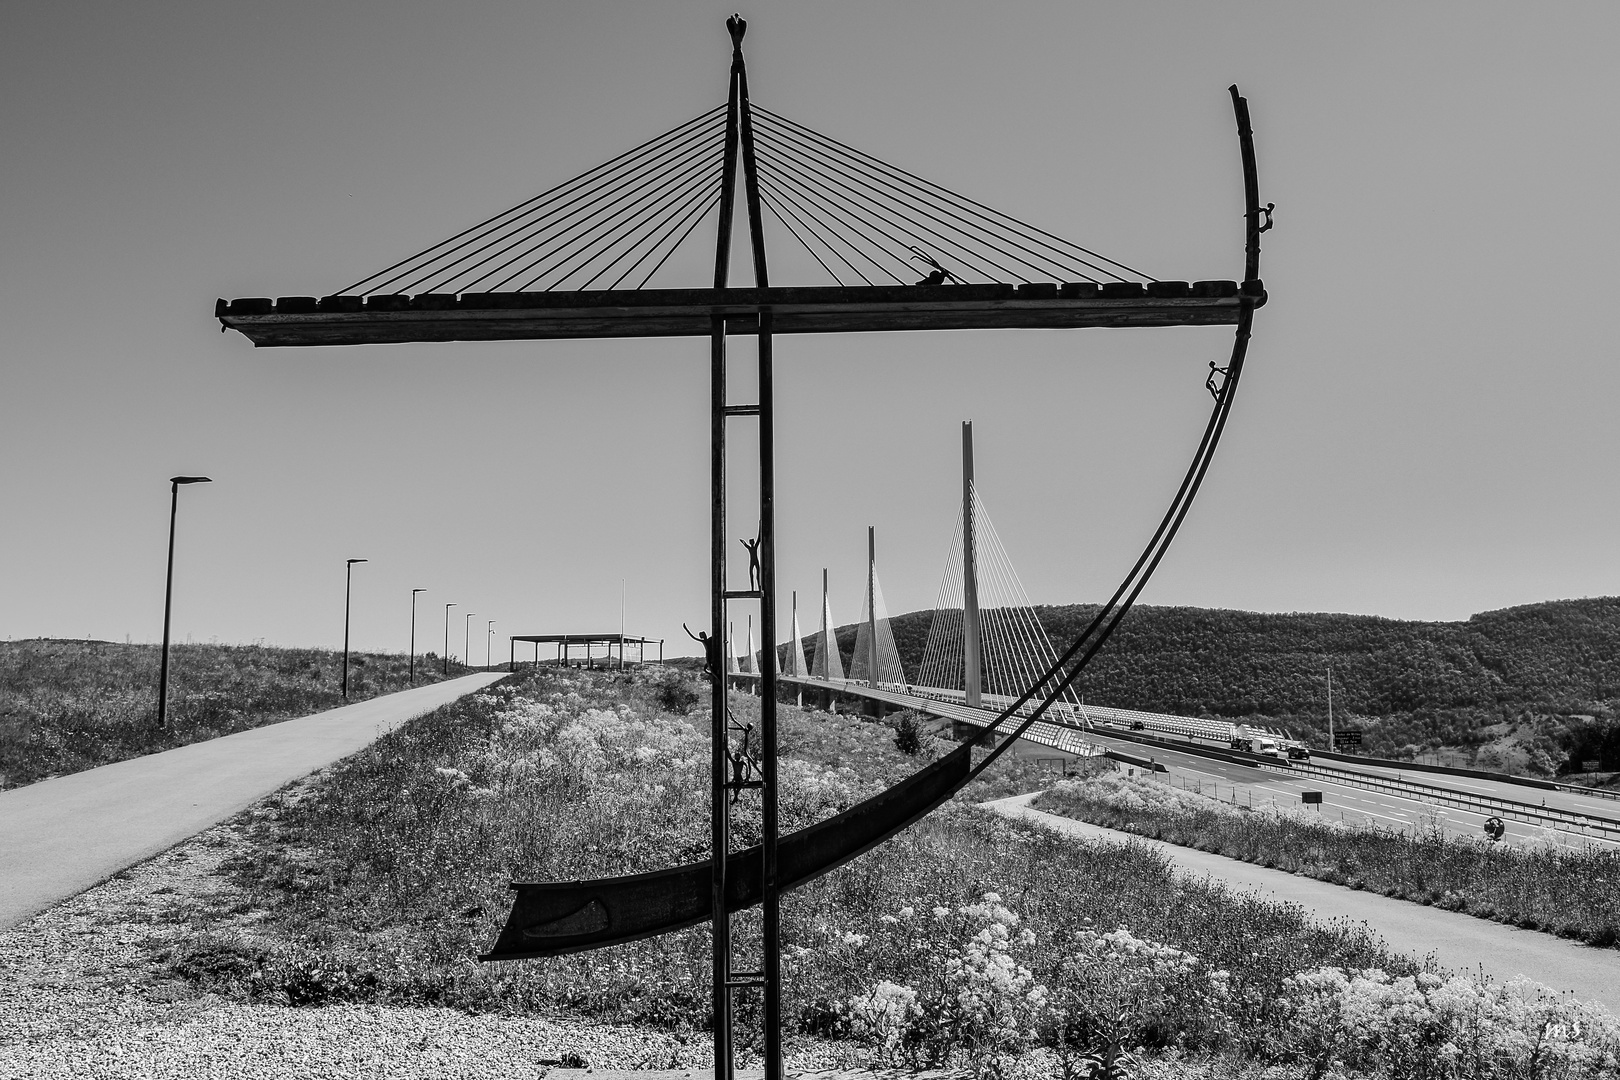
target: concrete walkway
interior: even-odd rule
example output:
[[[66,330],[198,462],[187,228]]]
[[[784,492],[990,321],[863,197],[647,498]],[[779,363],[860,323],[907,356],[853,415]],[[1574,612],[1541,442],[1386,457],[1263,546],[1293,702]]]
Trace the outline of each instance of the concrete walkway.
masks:
[[[1194,878],[1211,878],[1239,892],[1252,892],[1273,900],[1296,904],[1320,920],[1347,919],[1364,922],[1394,950],[1420,957],[1432,955],[1439,965],[1455,972],[1482,971],[1500,982],[1522,974],[1538,983],[1599,1003],[1620,1015],[1620,950],[1590,947],[1550,935],[1304,877],[1035,810],[1028,806],[1035,793],[985,803],[986,807],[1011,817],[1031,821],[1072,837],[1142,844],[1164,854],[1178,870]]]
[[[392,694],[331,710],[0,792],[0,929],[6,928],[224,820],[286,784],[360,750],[399,724],[500,680],[502,673],[480,673]]]

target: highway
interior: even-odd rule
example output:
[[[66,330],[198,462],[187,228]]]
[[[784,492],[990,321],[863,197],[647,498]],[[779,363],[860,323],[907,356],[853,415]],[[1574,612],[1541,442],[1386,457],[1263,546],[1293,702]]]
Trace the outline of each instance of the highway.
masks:
[[[1179,718],[1088,706],[1083,711],[1095,725],[1087,729],[1040,721],[1024,737],[1032,745],[1019,756],[1037,755],[1055,749],[1069,754],[1106,750],[1137,759],[1146,759],[1164,770],[1153,774],[1170,784],[1244,806],[1300,808],[1304,791],[1320,791],[1323,799],[1317,812],[1330,821],[1408,831],[1437,828],[1447,836],[1481,838],[1487,818],[1502,817],[1506,830],[1501,843],[1517,845],[1554,845],[1576,851],[1592,845],[1605,849],[1620,848],[1620,802],[1476,777],[1381,767],[1334,759],[1296,765],[1239,761],[1213,734],[1205,735],[1201,728],[1230,727],[1222,722],[1190,720],[1195,727],[1168,746],[1166,727]],[[862,683],[779,676],[787,684],[876,700],[954,721],[982,726],[995,718],[995,710],[967,708],[960,696],[930,690],[925,697],[898,687],[873,688]],[[1154,718],[1155,732],[1110,731],[1103,721],[1141,718]]]

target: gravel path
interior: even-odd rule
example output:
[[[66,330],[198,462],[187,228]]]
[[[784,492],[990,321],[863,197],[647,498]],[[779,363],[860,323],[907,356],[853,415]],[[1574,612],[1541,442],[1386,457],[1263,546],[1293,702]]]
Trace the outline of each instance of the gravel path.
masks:
[[[161,960],[164,950],[216,928],[251,934],[252,916],[243,914],[239,895],[226,877],[213,873],[224,859],[242,847],[244,814],[0,933],[0,1079],[9,1080],[71,1078],[251,1078],[257,1080],[347,1077],[509,1079],[544,1076],[577,1055],[594,1070],[689,1069],[701,1080],[712,1059],[703,1032],[682,1039],[667,1031],[601,1024],[564,1017],[473,1015],[448,1009],[345,1005],[305,1008],[224,999],[169,976]],[[848,1047],[806,1042],[788,1059],[795,1070],[843,1068],[855,1064]]]

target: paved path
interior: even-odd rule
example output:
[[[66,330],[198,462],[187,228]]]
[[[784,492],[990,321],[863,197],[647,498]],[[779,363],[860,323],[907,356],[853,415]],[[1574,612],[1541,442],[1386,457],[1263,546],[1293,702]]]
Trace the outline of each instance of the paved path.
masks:
[[[282,786],[357,751],[397,725],[499,680],[501,673],[480,673],[387,695],[340,708],[0,792],[0,929],[6,928],[220,822]]]
[[[1620,1013],[1620,950],[1595,948],[1550,935],[1332,884],[1035,810],[1027,805],[1037,796],[1030,794],[990,802],[984,805],[1007,816],[1030,820],[1069,836],[1120,841],[1128,839],[1162,852],[1180,870],[1193,877],[1215,879],[1235,889],[1295,904],[1321,920],[1346,918],[1365,922],[1394,950],[1418,956],[1432,955],[1441,966],[1457,972],[1482,971],[1501,982],[1522,974],[1539,983],[1601,1004],[1612,1012]]]

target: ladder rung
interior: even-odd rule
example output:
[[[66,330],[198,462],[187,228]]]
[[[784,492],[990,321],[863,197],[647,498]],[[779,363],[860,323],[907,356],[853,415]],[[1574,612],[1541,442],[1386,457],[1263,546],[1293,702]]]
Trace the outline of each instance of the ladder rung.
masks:
[[[728,405],[722,406],[722,411],[724,415],[731,416],[736,416],[759,415],[761,410],[759,404]]]
[[[758,590],[727,590],[724,594],[725,599],[755,599],[762,598],[762,593]]]

